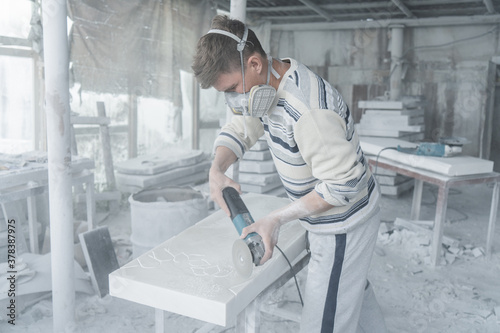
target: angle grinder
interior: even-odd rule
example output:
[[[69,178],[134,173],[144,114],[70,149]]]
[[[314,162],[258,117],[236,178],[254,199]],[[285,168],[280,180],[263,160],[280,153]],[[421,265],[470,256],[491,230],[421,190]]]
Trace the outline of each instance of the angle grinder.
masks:
[[[253,270],[253,264],[259,267],[261,259],[264,255],[265,251],[261,236],[254,232],[249,234],[243,239],[238,239],[234,242],[232,250],[232,257],[234,266],[236,270],[243,278],[249,278]],[[242,233],[242,229],[255,222],[254,221],[250,213],[237,190],[231,187],[227,187],[222,190],[223,197],[230,211],[230,216],[232,221],[240,236]]]

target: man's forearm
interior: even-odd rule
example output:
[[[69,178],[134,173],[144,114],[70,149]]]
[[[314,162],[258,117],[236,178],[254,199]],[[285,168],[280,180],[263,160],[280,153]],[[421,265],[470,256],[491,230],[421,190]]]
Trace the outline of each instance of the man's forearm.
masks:
[[[211,171],[215,171],[225,173],[230,166],[237,160],[237,157],[234,152],[230,149],[224,146],[218,146],[215,152],[215,156],[213,162],[212,161]]]
[[[334,207],[327,202],[314,190],[309,193],[303,197],[291,203],[286,206],[275,211],[270,214],[272,218],[276,221],[281,225],[296,219],[302,218],[313,215],[319,214],[328,210]]]

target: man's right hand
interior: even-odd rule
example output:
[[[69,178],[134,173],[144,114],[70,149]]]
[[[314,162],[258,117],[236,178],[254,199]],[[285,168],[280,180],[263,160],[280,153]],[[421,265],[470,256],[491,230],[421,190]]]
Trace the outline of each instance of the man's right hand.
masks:
[[[234,187],[241,195],[241,186],[215,167],[211,167],[209,174],[209,179],[210,195],[212,200],[219,205],[220,208],[225,211],[228,216],[230,216],[230,212],[223,198],[222,194],[222,190],[227,187]]]

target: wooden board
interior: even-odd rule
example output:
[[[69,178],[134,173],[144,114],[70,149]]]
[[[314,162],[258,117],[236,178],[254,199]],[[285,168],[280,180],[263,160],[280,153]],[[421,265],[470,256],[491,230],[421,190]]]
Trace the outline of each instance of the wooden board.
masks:
[[[117,297],[218,325],[229,326],[234,323],[238,314],[276,279],[289,269],[287,262],[279,251],[275,251],[272,259],[263,266],[255,267],[251,276],[247,280],[237,274],[233,267],[231,255],[233,242],[238,238],[238,234],[229,217],[223,211],[219,210],[213,214],[137,258],[110,274],[109,278],[111,295]],[[297,220],[283,226],[280,231],[279,245],[293,264],[305,256],[305,231]],[[289,203],[287,199],[252,193],[241,196],[255,220]]]
[[[104,226],[79,234],[79,237],[83,252],[91,278],[93,286],[99,296],[103,297],[109,293],[109,289],[108,274],[119,268],[119,266],[113,246],[108,228]]]
[[[493,172],[493,162],[491,161],[469,156],[437,157],[421,156],[399,152],[391,149],[385,150],[380,154],[380,158],[383,158],[398,162],[412,167],[430,171],[449,176],[460,176]],[[401,140],[389,138],[376,138],[372,137],[368,139],[360,138],[361,149],[368,154],[376,156],[383,148],[390,147],[396,147],[400,145],[403,147],[414,147],[418,144]]]

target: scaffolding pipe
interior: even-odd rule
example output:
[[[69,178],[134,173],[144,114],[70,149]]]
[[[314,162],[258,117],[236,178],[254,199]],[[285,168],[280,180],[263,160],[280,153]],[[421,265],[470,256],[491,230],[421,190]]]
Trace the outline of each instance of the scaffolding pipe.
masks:
[[[44,38],[45,82],[45,107],[47,122],[48,178],[49,183],[51,258],[52,292],[53,310],[53,332],[59,333],[71,330],[75,320],[74,242],[73,237],[73,216],[72,193],[70,121],[68,55],[67,18],[66,1],[56,0],[44,0],[42,4]]]
[[[391,31],[391,57],[390,92],[390,100],[400,100],[401,96],[402,75],[403,55],[403,39],[404,25],[394,25],[389,27]]]
[[[247,1],[245,0],[231,0],[230,7],[230,16],[232,19],[236,19],[242,22],[246,22],[246,5]]]

